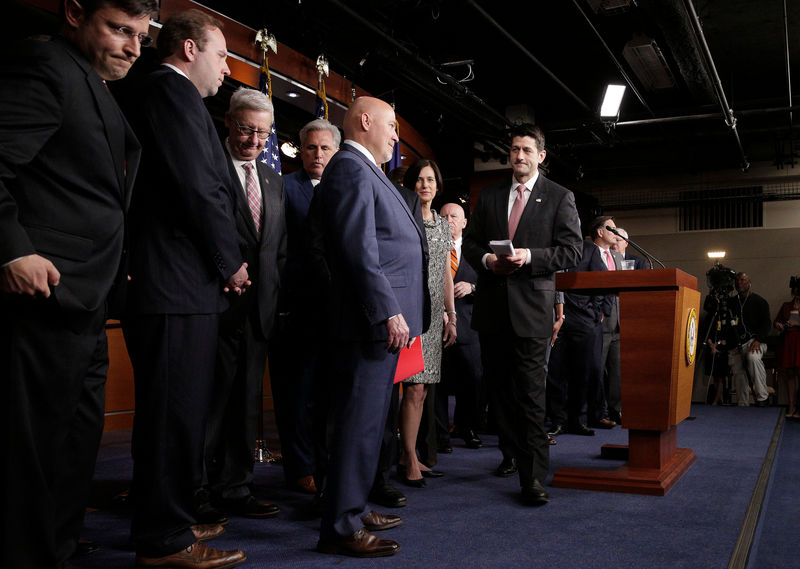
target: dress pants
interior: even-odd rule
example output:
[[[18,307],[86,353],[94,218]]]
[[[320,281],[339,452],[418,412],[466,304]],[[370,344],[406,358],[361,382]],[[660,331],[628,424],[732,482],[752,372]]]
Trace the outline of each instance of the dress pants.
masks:
[[[507,446],[507,450],[517,461],[521,488],[531,488],[534,478],[543,484],[549,472],[549,446],[544,425],[545,405],[546,356],[549,338],[520,338],[509,331],[502,333],[481,333],[480,337],[484,374],[497,412],[495,416],[500,438]]]
[[[312,338],[308,323],[315,316],[296,313],[279,316],[277,331],[270,343],[269,358],[270,377],[275,409],[276,424],[281,443],[282,463],[287,484],[292,485],[297,479],[314,474],[314,448],[312,440],[311,401],[314,382],[314,371],[318,350],[316,341]]]
[[[92,312],[66,314],[60,310],[53,295],[48,299],[9,296],[0,300],[0,383],[3,387],[2,430],[6,457],[2,462],[2,546],[0,550],[0,566],[11,568],[49,569],[67,567],[67,560],[74,553],[82,525],[104,419],[105,383],[108,364],[104,309]]]
[[[385,341],[369,342],[343,342],[333,350],[331,361],[325,363],[335,387],[331,392],[331,431],[329,439],[330,448],[326,492],[329,497],[329,507],[323,514],[320,537],[327,540],[347,537],[363,527],[361,516],[365,513],[367,497],[377,471],[380,448],[390,402],[398,355],[386,352]]]
[[[135,374],[136,415],[134,421],[132,448],[134,463],[133,487],[135,498],[135,510],[132,523],[132,536],[138,554],[147,557],[162,557],[178,552],[196,541],[190,527],[194,523],[195,491],[202,485],[205,432],[213,384],[218,330],[218,314],[193,315],[147,314],[128,318],[123,322],[125,335]]]
[[[479,431],[481,423],[481,412],[480,405],[483,380],[483,370],[480,355],[480,347],[479,343],[469,344],[461,344],[457,343],[443,351],[442,362],[442,382],[437,389],[437,426],[443,434],[440,429],[449,429],[449,411],[447,403],[447,391],[452,392],[455,396],[455,404],[453,420],[455,427],[456,434],[463,433],[469,430]]]
[[[259,421],[261,389],[266,363],[268,343],[253,327],[253,318],[236,319],[227,322],[223,314],[220,321],[213,393],[206,433],[205,456],[208,485],[212,500],[235,501],[245,500],[251,494],[254,460],[253,456]]]
[[[766,384],[766,372],[763,360],[764,352],[767,348],[766,344],[761,344],[761,352],[750,352],[749,349],[754,339],[750,339],[739,348],[730,351],[728,357],[733,383],[737,393],[739,406],[748,406],[751,392],[750,381],[752,381],[752,391],[757,402],[765,401],[769,395]]]
[[[618,332],[603,333],[603,346],[601,360],[604,364],[605,372],[605,380],[604,384],[605,392],[606,411],[602,413],[600,418],[610,418],[616,421],[621,417],[621,380],[620,357],[620,336]]]

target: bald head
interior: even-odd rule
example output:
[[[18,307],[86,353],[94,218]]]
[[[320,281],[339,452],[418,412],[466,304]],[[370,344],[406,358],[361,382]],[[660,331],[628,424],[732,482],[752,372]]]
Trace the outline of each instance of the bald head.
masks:
[[[353,103],[346,113],[343,122],[343,128],[346,139],[352,140],[364,146],[372,155],[378,164],[383,164],[391,159],[394,146],[399,140],[396,130],[396,121],[394,111],[389,104],[379,99],[371,97],[359,97]]]
[[[440,214],[448,223],[450,227],[451,237],[455,240],[462,236],[462,233],[467,224],[464,210],[461,205],[454,203],[448,203],[440,208]]]

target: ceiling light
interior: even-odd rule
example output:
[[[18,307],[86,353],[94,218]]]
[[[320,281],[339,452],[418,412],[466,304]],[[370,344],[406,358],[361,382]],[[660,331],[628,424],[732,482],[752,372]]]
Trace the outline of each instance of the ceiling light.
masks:
[[[709,251],[708,250],[707,255],[709,259],[720,259],[725,258],[727,252],[723,251]]]
[[[292,98],[296,98],[300,97],[300,94],[298,92],[294,91],[287,91],[286,94],[287,97]]]
[[[615,84],[608,84],[604,93],[603,100],[600,111],[600,117],[603,119],[610,119],[614,120],[618,119],[621,102],[627,86]]]
[[[280,147],[282,153],[290,158],[295,158],[297,155],[299,150],[295,145],[290,142],[284,142]]]

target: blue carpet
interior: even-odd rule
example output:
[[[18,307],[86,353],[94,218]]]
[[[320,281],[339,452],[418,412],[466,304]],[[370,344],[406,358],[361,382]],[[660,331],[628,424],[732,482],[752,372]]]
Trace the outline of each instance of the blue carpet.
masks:
[[[772,474],[772,478],[762,512],[762,519],[747,567],[754,569],[775,569],[796,566],[798,554],[797,541],[798,535],[797,508],[798,478],[800,474],[800,422],[787,420],[784,425]]]
[[[514,567],[558,569],[607,568],[689,569],[726,568],[778,417],[778,408],[693,407],[696,420],[686,420],[679,428],[678,445],[694,449],[698,460],[665,497],[549,488],[551,503],[538,509],[518,505],[518,479],[500,479],[490,474],[500,461],[496,438],[486,435],[483,449],[470,450],[456,444],[453,455],[441,455],[437,468],[447,473],[444,479],[429,480],[427,489],[400,488],[408,495],[409,506],[391,512],[401,514],[406,523],[383,534],[400,542],[402,550],[395,557],[363,560],[314,553],[319,521],[308,516],[308,497],[281,488],[282,474],[279,465],[256,465],[259,496],[282,506],[278,518],[259,521],[233,518],[226,534],[211,544],[219,549],[242,548],[248,555],[248,568],[320,568],[324,567],[439,568],[475,569]],[[127,545],[129,521],[124,509],[105,506],[88,514],[83,537],[102,543],[100,552],[75,560],[75,566],[85,569],[131,567],[134,557]],[[616,467],[622,463],[598,458],[602,443],[627,443],[627,433],[617,428],[589,437],[562,435],[551,449],[551,470],[561,467]],[[124,488],[131,473],[128,444],[104,444],[95,476],[96,498]],[[787,519],[767,533],[778,541],[790,525]],[[800,443],[800,424],[792,447],[795,457],[786,467],[797,472],[797,447]]]

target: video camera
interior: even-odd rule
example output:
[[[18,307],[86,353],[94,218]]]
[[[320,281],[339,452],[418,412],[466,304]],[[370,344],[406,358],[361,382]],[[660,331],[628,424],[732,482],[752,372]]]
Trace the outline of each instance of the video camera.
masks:
[[[736,273],[734,270],[724,266],[717,262],[706,274],[709,293],[719,299],[729,297],[732,292],[736,289]],[[797,284],[800,288],[800,277],[792,277],[792,283],[797,279]]]

